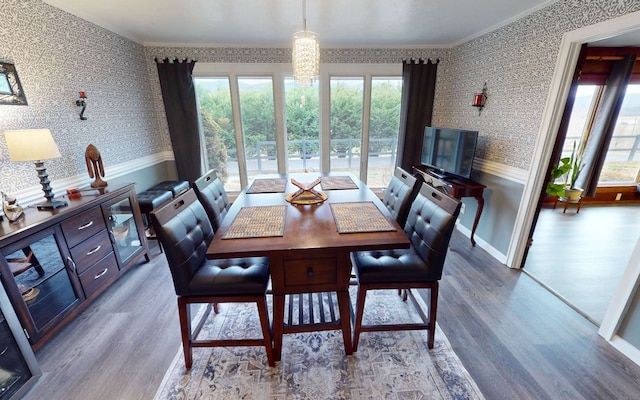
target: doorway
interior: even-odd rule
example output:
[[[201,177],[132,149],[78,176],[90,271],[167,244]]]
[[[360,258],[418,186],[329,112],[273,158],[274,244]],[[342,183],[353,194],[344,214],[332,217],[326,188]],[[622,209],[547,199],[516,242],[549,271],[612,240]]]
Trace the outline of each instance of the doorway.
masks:
[[[624,91],[616,95],[620,103],[619,110],[600,106],[614,59],[612,54],[616,53],[620,59],[623,52],[637,50],[618,47],[591,47],[584,51],[586,61],[579,61],[581,73],[576,90],[571,102],[571,110],[567,110],[566,134],[558,134],[558,141],[565,137],[564,142],[556,145],[563,152],[558,156],[564,160],[582,160],[578,150],[583,148],[592,132],[597,113],[611,115],[614,121],[610,143],[600,146],[606,149],[606,157],[598,180],[596,193],[582,199],[571,207],[561,207],[557,211],[554,203],[542,203],[526,260],[523,266],[525,272],[539,282],[596,325],[600,326],[617,285],[621,278],[640,234],[640,207],[627,201],[639,200],[636,192],[640,167],[640,85],[634,81],[640,81],[640,61],[636,61],[637,71],[631,78]],[[583,166],[580,162],[570,165],[565,162],[559,163],[570,168],[556,181],[555,186],[561,188],[569,182],[573,171],[579,171]],[[591,200],[591,207],[581,207],[584,202]],[[608,61],[594,55],[608,54]]]

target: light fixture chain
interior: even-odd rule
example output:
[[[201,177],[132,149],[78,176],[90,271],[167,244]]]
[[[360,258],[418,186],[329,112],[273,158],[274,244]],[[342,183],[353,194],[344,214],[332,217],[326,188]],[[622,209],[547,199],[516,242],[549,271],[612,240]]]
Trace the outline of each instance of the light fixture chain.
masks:
[[[303,2],[303,31],[306,32],[306,0],[302,0]]]

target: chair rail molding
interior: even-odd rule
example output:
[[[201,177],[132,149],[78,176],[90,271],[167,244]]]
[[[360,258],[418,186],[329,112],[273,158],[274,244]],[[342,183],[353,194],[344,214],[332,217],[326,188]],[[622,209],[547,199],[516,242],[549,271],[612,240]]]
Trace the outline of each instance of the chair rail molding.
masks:
[[[114,165],[107,165],[105,168],[109,178],[116,178],[124,176],[134,171],[142,169],[164,162],[174,160],[174,156],[172,151],[166,151],[149,155]],[[52,184],[56,196],[60,197],[65,194],[67,188],[88,186],[93,180],[85,173],[53,181]],[[42,201],[42,189],[39,184],[38,186],[34,186],[12,193],[16,197],[18,198],[21,204],[26,205]]]

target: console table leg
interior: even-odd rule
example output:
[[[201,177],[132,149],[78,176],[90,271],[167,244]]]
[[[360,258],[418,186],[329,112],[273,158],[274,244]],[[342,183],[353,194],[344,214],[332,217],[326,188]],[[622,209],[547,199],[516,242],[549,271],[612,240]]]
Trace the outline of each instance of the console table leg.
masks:
[[[473,197],[475,198],[478,204],[470,238],[473,247],[477,246],[476,245],[476,242],[474,238],[474,235],[481,215],[484,205],[484,200],[482,196],[477,196]]]

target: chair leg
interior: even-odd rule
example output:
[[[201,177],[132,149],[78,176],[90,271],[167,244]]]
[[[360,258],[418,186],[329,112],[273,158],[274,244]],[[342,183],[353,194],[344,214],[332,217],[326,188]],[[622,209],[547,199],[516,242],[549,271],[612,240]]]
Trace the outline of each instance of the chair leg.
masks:
[[[352,351],[355,352],[357,351],[363,316],[366,296],[366,289],[359,285],[356,306],[356,312],[354,324],[354,335],[352,345]]]
[[[429,321],[428,340],[427,344],[429,349],[433,349],[434,345],[435,338],[436,322],[437,308],[439,285],[436,281],[430,289]]]
[[[185,298],[178,297],[178,307],[182,341],[186,369],[191,369],[192,363],[191,334],[191,318],[190,307]]]
[[[268,314],[266,296],[261,301],[257,301],[258,312],[261,325],[262,329],[263,338],[269,366],[274,367],[275,363],[273,352],[271,331]]]

